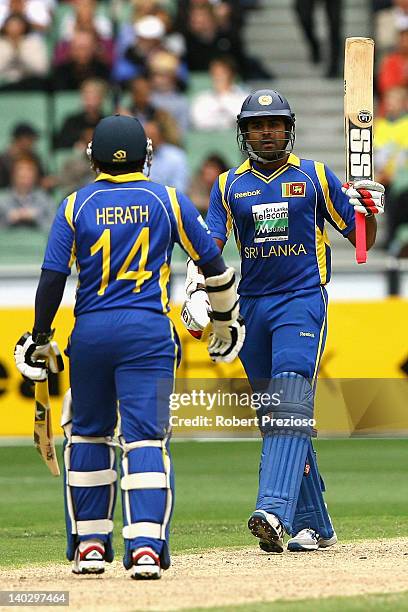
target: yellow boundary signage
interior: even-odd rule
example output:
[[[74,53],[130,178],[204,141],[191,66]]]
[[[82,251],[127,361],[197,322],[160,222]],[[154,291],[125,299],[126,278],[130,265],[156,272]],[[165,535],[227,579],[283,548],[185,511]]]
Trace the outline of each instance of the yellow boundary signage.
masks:
[[[370,302],[333,303],[329,307],[329,332],[325,352],[321,363],[320,378],[331,379],[406,379],[408,360],[408,301],[396,298],[390,298],[384,301]],[[31,328],[33,320],[33,310],[25,308],[0,309],[1,344],[0,349],[0,436],[32,436],[34,403],[32,389],[24,382],[14,366],[13,354],[14,344],[23,332]],[[232,364],[213,364],[209,361],[205,343],[195,340],[183,328],[179,319],[180,308],[176,305],[172,310],[171,316],[176,325],[181,340],[183,352],[182,363],[178,371],[178,378],[206,379],[245,378],[245,374],[239,360]],[[62,397],[69,385],[68,361],[65,357],[66,369],[51,385],[51,401],[55,435],[62,435],[59,425]],[[56,339],[61,349],[65,347],[74,322],[71,308],[61,308],[55,321]],[[378,406],[369,419],[360,406],[360,414],[345,418],[343,432],[352,431],[357,422],[363,419],[365,429],[370,428],[370,418],[379,418]],[[397,410],[396,419],[399,424],[400,402],[408,403],[408,397],[402,398],[399,390],[396,397],[390,400],[387,410]],[[330,398],[330,386],[325,380],[324,387],[325,397]]]

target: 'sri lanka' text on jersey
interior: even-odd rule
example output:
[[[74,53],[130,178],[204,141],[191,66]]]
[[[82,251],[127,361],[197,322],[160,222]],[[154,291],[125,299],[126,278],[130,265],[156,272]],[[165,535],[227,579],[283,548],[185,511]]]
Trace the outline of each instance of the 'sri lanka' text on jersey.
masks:
[[[284,166],[273,172],[260,169],[248,160],[238,167],[221,174],[212,189],[209,210],[206,220],[213,236],[226,242],[232,230],[241,256],[241,279],[239,287],[239,294],[254,296],[310,288],[325,284],[330,280],[331,264],[330,245],[324,224],[327,219],[343,236],[347,236],[355,227],[354,210],[341,190],[341,182],[323,163],[300,159],[291,154]]]
[[[58,210],[50,234],[42,268],[70,274],[71,266],[76,263],[79,274],[75,311],[76,315],[95,310],[118,308],[140,308],[164,312],[168,312],[168,289],[171,253],[175,242],[179,243],[189,256],[200,265],[214,258],[219,251],[207,227],[198,212],[188,198],[174,189],[151,182],[140,172],[115,176],[100,174],[96,180],[64,200]]]

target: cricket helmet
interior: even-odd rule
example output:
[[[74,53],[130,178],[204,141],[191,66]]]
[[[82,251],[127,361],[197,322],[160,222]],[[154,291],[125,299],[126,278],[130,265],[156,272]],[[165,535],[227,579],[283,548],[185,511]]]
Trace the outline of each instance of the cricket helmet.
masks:
[[[244,101],[242,105],[241,110],[237,117],[237,141],[242,152],[247,154],[251,159],[266,163],[274,160],[262,158],[262,151],[255,151],[247,137],[248,135],[247,125],[249,120],[257,117],[274,116],[279,116],[284,117],[286,125],[285,138],[284,145],[281,150],[275,151],[280,155],[274,159],[281,159],[293,150],[295,138],[295,116],[286,98],[276,90],[266,89],[258,90],[248,96]]]
[[[132,163],[147,159],[147,163],[151,163],[152,147],[151,140],[147,138],[143,126],[137,118],[118,114],[106,117],[99,121],[94,131],[92,140],[88,147],[88,154],[92,162],[97,162],[120,169],[122,166],[126,167]]]

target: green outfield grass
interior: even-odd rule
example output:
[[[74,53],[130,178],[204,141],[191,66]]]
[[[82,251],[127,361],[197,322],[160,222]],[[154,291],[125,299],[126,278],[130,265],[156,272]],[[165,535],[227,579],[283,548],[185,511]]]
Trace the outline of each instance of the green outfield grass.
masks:
[[[173,552],[197,551],[212,547],[220,547],[254,545],[254,541],[246,528],[246,520],[255,503],[260,442],[177,442],[173,444],[177,491],[171,543]],[[408,440],[320,440],[316,442],[321,469],[326,481],[328,505],[338,534],[343,542],[357,539],[408,536],[408,486],[406,477],[408,469]],[[63,512],[62,478],[52,477],[34,449],[29,446],[12,447],[0,446],[0,565],[7,566],[64,560],[65,540]],[[120,532],[121,515],[119,506],[116,515],[116,547],[118,554],[123,553]]]
[[[258,603],[254,602],[250,604],[246,605],[191,609],[189,612],[268,612],[272,610],[274,612],[309,612],[317,610],[320,612],[365,612],[375,610],[383,612],[393,612],[406,611],[408,608],[408,591],[395,594],[362,596],[354,597],[333,597],[316,600],[312,599],[293,601],[294,602],[282,601]]]

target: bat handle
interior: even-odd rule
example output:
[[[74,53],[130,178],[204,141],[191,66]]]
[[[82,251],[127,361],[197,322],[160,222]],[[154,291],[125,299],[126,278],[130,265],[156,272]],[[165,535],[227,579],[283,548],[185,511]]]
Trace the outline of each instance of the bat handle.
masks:
[[[356,260],[358,264],[364,263],[367,261],[366,238],[366,231],[365,214],[358,212],[355,213],[356,231]]]

